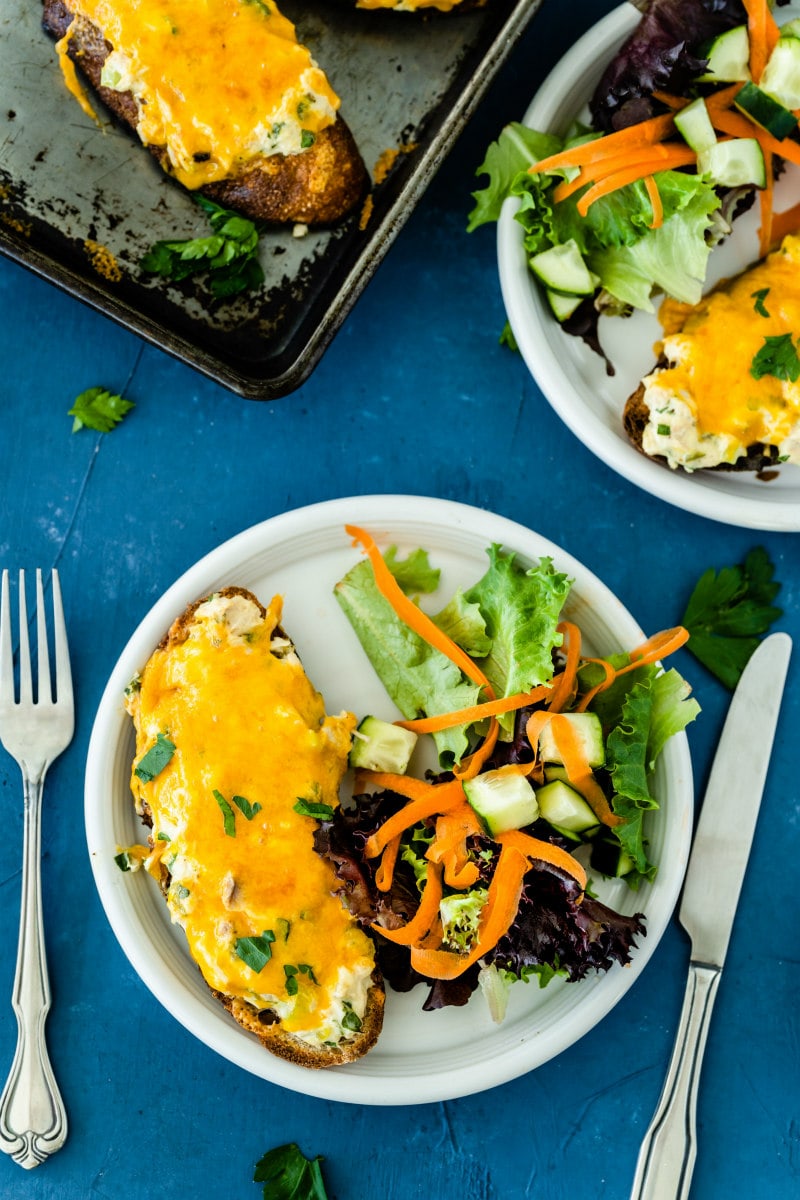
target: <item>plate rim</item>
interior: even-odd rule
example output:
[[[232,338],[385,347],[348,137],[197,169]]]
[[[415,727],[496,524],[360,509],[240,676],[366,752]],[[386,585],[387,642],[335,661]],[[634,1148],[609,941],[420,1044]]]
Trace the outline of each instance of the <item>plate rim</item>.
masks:
[[[521,226],[514,218],[521,201],[511,197],[504,202],[497,228],[498,271],[505,310],[529,372],[555,412],[569,429],[604,464],[651,495],[695,515],[740,527],[779,532],[800,532],[800,501],[775,501],[755,496],[741,496],[718,491],[679,471],[673,471],[650,460],[618,436],[583,400],[561,369],[558,349],[564,350],[564,337],[538,294],[534,294],[522,244]],[[561,58],[539,86],[521,120],[525,126],[548,129],[552,124],[558,107],[575,82],[575,63],[584,68],[588,51],[606,61],[609,50],[636,29],[641,13],[626,0],[592,25]],[[523,312],[535,325],[535,330],[520,316]],[[557,340],[547,336],[551,324]],[[796,468],[800,492],[800,467]],[[573,397],[580,401],[576,410]]]
[[[253,1055],[254,1041],[208,995],[206,1004],[186,992],[181,996],[179,975],[143,940],[141,923],[132,933],[125,914],[128,876],[118,871],[109,852],[103,829],[112,825],[113,806],[107,802],[106,781],[128,721],[122,703],[123,688],[179,613],[218,577],[220,568],[232,555],[241,562],[295,535],[322,528],[342,530],[345,523],[364,524],[401,538],[398,527],[412,524],[472,531],[476,522],[488,524],[502,543],[526,556],[525,541],[538,557],[550,551],[559,568],[576,572],[576,579],[611,606],[615,621],[632,640],[645,636],[632,615],[606,584],[567,552],[534,531],[510,519],[467,504],[421,496],[379,494],[322,501],[270,517],[225,540],[194,563],[165,590],[140,621],[118,657],[105,686],[92,727],[87,758],[84,798],[85,832],[94,881],[104,911],[118,944],[141,980],[172,1017],[210,1049],[262,1079],[308,1095],[350,1103],[389,1105],[438,1102],[487,1090],[525,1074],[574,1044],[599,1022],[629,990],[653,954],[671,918],[688,860],[693,808],[693,779],[686,732],[674,736],[665,750],[674,766],[678,851],[674,871],[658,885],[656,911],[647,911],[647,936],[637,948],[632,966],[592,978],[593,995],[557,1021],[557,1027],[569,1025],[566,1038],[533,1037],[488,1064],[461,1066],[421,1076],[357,1075],[353,1065],[311,1072],[267,1053]],[[176,986],[183,1005],[177,1015],[169,987]],[[208,1014],[220,1019],[206,1027]],[[549,1052],[540,1053],[549,1038]]]

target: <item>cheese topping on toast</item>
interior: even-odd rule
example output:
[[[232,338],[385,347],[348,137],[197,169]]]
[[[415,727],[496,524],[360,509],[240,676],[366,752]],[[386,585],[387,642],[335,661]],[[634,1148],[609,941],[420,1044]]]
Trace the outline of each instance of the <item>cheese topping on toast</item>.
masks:
[[[273,0],[68,0],[69,11],[100,29],[112,49],[103,67],[101,85],[133,96],[138,108],[137,132],[145,145],[165,147],[169,170],[185,186],[192,189],[230,177],[263,156],[296,154],[313,144],[316,134],[334,122],[340,101],[306,47],[298,42],[294,25],[278,11]],[[61,65],[66,65],[65,47],[71,35],[69,30],[59,47]],[[75,91],[74,72],[68,72],[67,85]]]
[[[276,1013],[284,1030],[312,1044],[338,1043],[357,1033],[365,1012],[374,964],[373,944],[335,894],[334,868],[313,850],[314,820],[295,809],[299,801],[335,808],[356,719],[349,713],[326,717],[323,701],[310,682],[289,641],[280,632],[281,600],[273,598],[265,617],[254,601],[239,595],[219,595],[204,602],[154,653],[127,701],[138,731],[132,785],[138,808],[152,818],[152,849],[144,866],[167,886],[167,901],[173,921],[183,926],[192,954],[211,989]],[[152,747],[162,747],[160,760],[153,762]]]
[[[788,235],[779,249],[748,271],[712,291],[696,306],[686,308],[681,318],[667,305],[668,322],[662,350],[667,362],[644,379],[644,402],[649,409],[649,418],[643,434],[642,447],[648,455],[665,457],[670,466],[691,470],[735,463],[755,443],[777,448],[778,461],[800,463],[800,361],[797,351],[800,334],[800,235]]]

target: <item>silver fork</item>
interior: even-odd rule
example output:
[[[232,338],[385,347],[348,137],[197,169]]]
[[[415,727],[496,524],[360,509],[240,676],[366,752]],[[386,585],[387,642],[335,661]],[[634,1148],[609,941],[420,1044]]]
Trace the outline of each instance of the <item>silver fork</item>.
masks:
[[[17,961],[12,1002],[18,1025],[17,1047],[8,1080],[0,1098],[0,1148],[24,1168],[34,1168],[63,1145],[67,1135],[67,1118],[46,1049],[44,1028],[51,1001],[44,942],[41,897],[41,801],[46,770],[70,743],[74,729],[74,708],[68,646],[57,570],[52,572],[56,696],[53,700],[41,570],[36,571],[38,684],[36,701],[33,695],[24,572],[19,572],[19,700],[15,699],[8,570],[3,572],[0,596],[0,741],[22,770],[24,797],[24,827],[21,907]]]

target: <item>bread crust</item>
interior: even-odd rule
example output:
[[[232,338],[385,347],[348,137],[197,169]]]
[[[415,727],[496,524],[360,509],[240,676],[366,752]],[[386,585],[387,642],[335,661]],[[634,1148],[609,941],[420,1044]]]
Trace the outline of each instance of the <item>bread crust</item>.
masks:
[[[260,1010],[243,999],[227,995],[210,987],[211,993],[239,1025],[254,1035],[269,1052],[289,1062],[311,1069],[322,1069],[351,1062],[361,1057],[375,1045],[382,1028],[385,1004],[385,987],[380,970],[375,966],[361,1027],[356,1035],[333,1046],[314,1046],[282,1028],[279,1017],[270,1009]],[[188,639],[196,611],[210,597],[204,596],[189,605],[172,624],[156,649],[162,653]],[[256,605],[262,617],[266,616],[266,609],[252,592],[239,586],[226,586],[212,594],[224,597],[241,596]],[[160,885],[166,896],[171,877],[165,866],[160,862]],[[141,814],[145,824],[152,825],[152,816],[145,805]],[[286,639],[285,631],[277,625],[275,633]]]
[[[198,189],[200,194],[224,207],[234,209],[253,219],[272,224],[299,223],[313,225],[328,225],[339,221],[359,204],[368,186],[368,174],[350,129],[339,115],[336,120],[318,134],[312,146],[297,154],[263,156],[237,174]],[[122,93],[102,86],[100,80],[103,65],[112,48],[98,28],[83,16],[74,16],[64,0],[43,0],[43,28],[58,41],[72,28],[66,52],[102,101],[128,131],[137,136],[138,108],[131,92]],[[150,152],[169,175],[169,168],[165,146],[147,146]]]
[[[623,426],[628,437],[634,447],[651,460],[666,464],[666,457],[647,455],[643,447],[644,432],[649,420],[650,411],[645,401],[645,383],[641,382],[633,394],[627,399],[623,412]],[[715,471],[740,472],[744,471],[759,472],[778,465],[778,452],[776,447],[757,443],[748,447],[745,454],[732,463],[722,463],[701,469]],[[654,370],[666,368],[669,362],[663,357],[658,360]]]

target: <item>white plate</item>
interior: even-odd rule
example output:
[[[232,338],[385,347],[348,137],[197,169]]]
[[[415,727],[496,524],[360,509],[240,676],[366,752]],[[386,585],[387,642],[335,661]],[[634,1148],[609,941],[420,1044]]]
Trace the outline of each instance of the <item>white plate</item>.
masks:
[[[346,522],[368,527],[382,546],[426,547],[443,573],[441,595],[477,580],[487,568],[486,547],[498,541],[530,561],[547,554],[576,581],[568,609],[594,654],[634,647],[644,633],[612,593],[574,559],[533,532],[503,518],[459,504],[420,497],[376,496],[332,501],[291,512],[259,524],[220,546],[183,575],[151,609],[125,648],[106,687],[93,728],[86,775],[85,812],[89,853],[100,897],[117,939],[139,976],[171,1014],[203,1042],[244,1069],[282,1086],[324,1098],[368,1104],[403,1104],[436,1101],[476,1092],[519,1076],[571,1045],[613,1007],[635,980],[655,948],[672,913],[685,868],[691,832],[692,779],[686,736],[672,738],[658,764],[655,789],[663,807],[649,832],[653,856],[660,865],[656,882],[633,894],[619,880],[601,888],[602,899],[628,914],[645,911],[648,931],[630,966],[574,984],[552,983],[545,989],[520,984],[513,990],[507,1018],[500,1027],[492,1024],[480,994],[465,1008],[423,1013],[424,985],[405,995],[389,993],[384,1029],[378,1044],[366,1057],[345,1067],[310,1072],[268,1054],[215,1003],[187,952],[181,931],[170,924],[163,898],[151,878],[119,872],[113,860],[117,849],[143,838],[128,787],[135,738],[123,705],[123,688],[146,660],[173,620],[192,601],[225,584],[245,585],[266,601],[276,592],[285,597],[285,622],[312,679],[325,696],[328,712],[347,708],[396,716],[331,592],[335,583],[361,557],[343,530]]]
[[[761,482],[755,474],[702,471],[688,474],[648,460],[630,445],[620,420],[625,401],[654,365],[653,345],[662,334],[656,316],[637,312],[628,319],[600,318],[600,339],[617,372],[609,378],[602,359],[579,339],[561,331],[527,265],[523,242],[524,230],[514,217],[519,201],[506,200],[498,227],[498,258],[501,287],[508,317],[525,363],[550,404],[576,436],[603,461],[636,485],[676,506],[725,523],[764,530],[800,531],[800,466],[784,466],[775,480]],[[583,112],[608,62],[639,21],[639,12],[626,2],[589,30],[562,59],[540,87],[522,122],[539,130],[565,134],[573,120]],[[710,256],[708,284],[738,272],[758,256],[758,207],[736,221],[732,236]],[[781,211],[797,201],[800,190],[798,168],[789,168],[776,188],[776,208]],[[800,14],[797,4],[779,9],[781,22]]]

